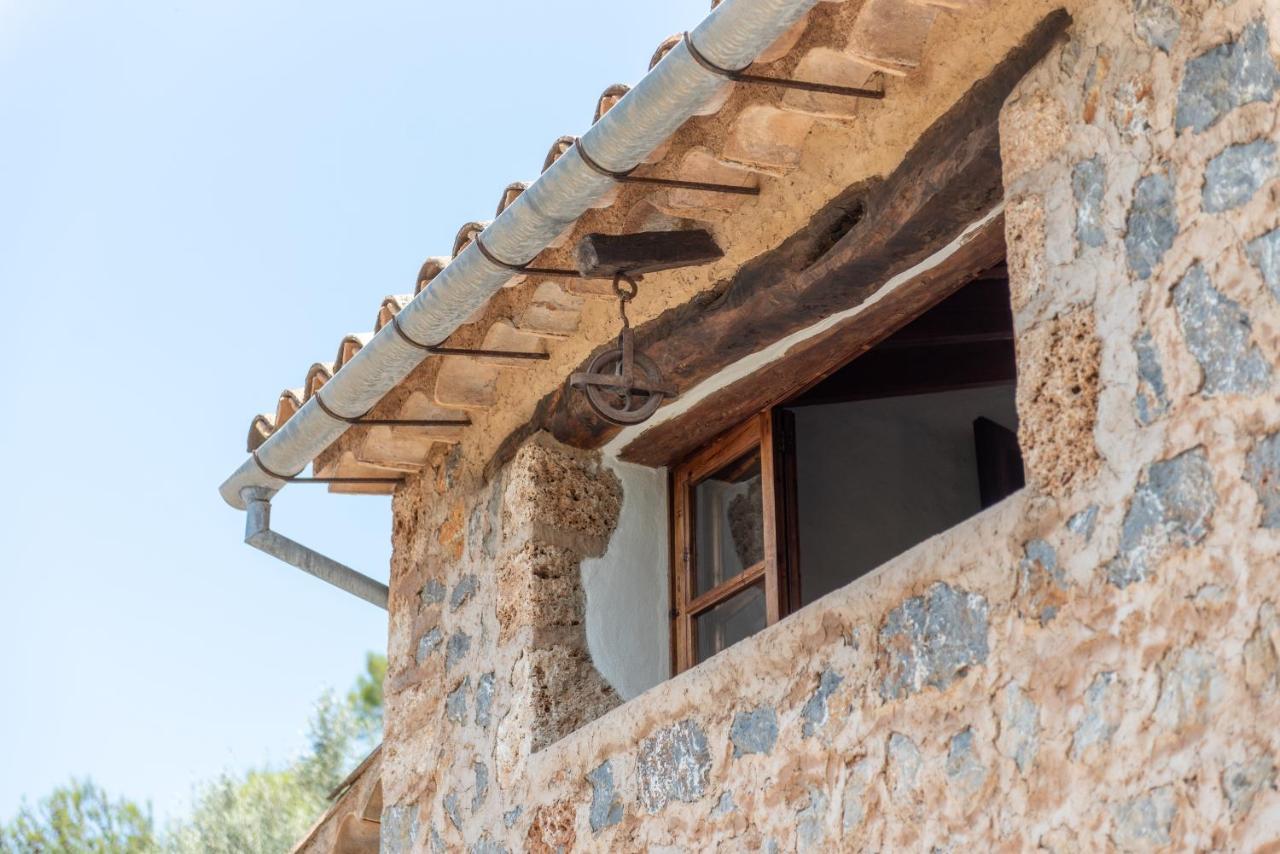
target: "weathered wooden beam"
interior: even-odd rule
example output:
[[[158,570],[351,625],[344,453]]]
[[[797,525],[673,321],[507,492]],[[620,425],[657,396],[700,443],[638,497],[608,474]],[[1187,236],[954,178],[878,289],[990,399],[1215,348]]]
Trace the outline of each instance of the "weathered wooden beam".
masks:
[[[711,263],[723,257],[723,252],[709,232],[701,229],[656,231],[617,235],[593,233],[585,236],[578,243],[575,253],[575,266],[585,276],[610,276],[622,272],[636,275],[663,270]]]
[[[1070,25],[1070,15],[1060,9],[1046,16],[1020,44],[925,131],[892,174],[850,187],[812,217],[808,224],[776,248],[746,263],[733,278],[636,328],[636,346],[656,362],[666,378],[684,392],[725,367],[791,333],[861,304],[892,278],[940,250],[999,203],[1003,196],[998,121],[1001,107],[1018,82],[1048,53]],[[792,351],[805,354],[805,368],[798,362],[761,371],[709,397],[681,419],[655,426],[622,452],[624,458],[648,464],[666,464],[749,415],[798,389],[787,389],[806,370],[833,370],[923,312],[927,307],[1002,259],[1002,218],[964,246],[945,269],[936,268],[899,287],[844,329],[844,339],[857,343],[848,351],[827,334]],[[590,449],[605,443],[617,430],[594,416],[579,393],[562,387],[541,400],[529,422],[506,439],[489,464],[490,472],[511,456],[529,434],[545,429],[567,444]],[[841,361],[826,365],[834,351]]]

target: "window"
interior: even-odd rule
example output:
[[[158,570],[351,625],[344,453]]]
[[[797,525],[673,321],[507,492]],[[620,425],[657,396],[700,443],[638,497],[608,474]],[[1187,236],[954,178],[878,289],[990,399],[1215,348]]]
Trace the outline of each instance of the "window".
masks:
[[[718,438],[672,469],[673,543],[673,662],[677,671],[693,666],[799,608],[851,582],[914,545],[958,523],[1022,487],[1022,466],[1016,438],[1015,371],[1007,276],[1002,265],[982,275],[857,358]]]

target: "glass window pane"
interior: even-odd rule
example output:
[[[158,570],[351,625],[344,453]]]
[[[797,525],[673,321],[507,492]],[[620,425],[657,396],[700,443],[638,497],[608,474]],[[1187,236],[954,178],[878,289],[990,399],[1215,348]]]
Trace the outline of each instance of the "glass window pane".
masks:
[[[694,596],[699,595],[727,581],[763,560],[764,554],[762,489],[759,450],[754,449],[696,484],[693,489],[694,531]]]
[[[764,593],[761,586],[757,584],[742,591],[720,604],[697,616],[694,621],[697,647],[697,662],[701,661],[765,628],[767,618]]]

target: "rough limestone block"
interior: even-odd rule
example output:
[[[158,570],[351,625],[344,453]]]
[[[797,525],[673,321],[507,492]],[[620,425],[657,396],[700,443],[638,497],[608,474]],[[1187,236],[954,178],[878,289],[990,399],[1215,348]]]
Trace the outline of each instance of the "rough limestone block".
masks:
[[[878,69],[848,53],[827,48],[814,48],[805,54],[797,65],[792,75],[796,79],[821,82],[858,88],[875,88],[872,79]],[[781,104],[785,108],[817,117],[830,118],[845,118],[855,115],[865,103],[864,99],[848,96],[789,89],[783,97]]]
[[[536,632],[543,629],[581,626],[584,620],[585,596],[579,578],[579,556],[570,550],[530,543],[501,563],[497,573],[497,614],[500,643],[515,637],[522,630],[529,629]]]
[[[1250,201],[1258,190],[1276,174],[1276,145],[1268,140],[1256,140],[1250,143],[1229,146],[1210,160],[1206,168],[1202,193],[1202,207],[1206,212],[1216,213],[1240,207]]]
[[[1188,349],[1201,367],[1203,375],[1202,394],[1208,397],[1227,394],[1260,394],[1271,384],[1271,370],[1266,358],[1251,340],[1251,324],[1248,316],[1239,305],[1215,289],[1203,267],[1196,263],[1173,290],[1174,301]]]
[[[1021,178],[1051,163],[1068,143],[1074,126],[1061,99],[1054,91],[1034,90],[1021,94],[1015,93],[1001,111],[999,121],[1002,165],[1006,187],[1011,187]]]
[[[1262,510],[1261,519],[1261,526],[1265,528],[1280,528],[1280,431],[1261,438],[1246,456],[1245,477],[1256,493]]]
[[[724,145],[723,158],[763,171],[782,173],[793,169],[799,165],[802,146],[814,123],[813,117],[761,104],[756,104],[747,107],[736,117]]]
[[[528,442],[518,451],[507,470],[504,503],[516,541],[554,545],[574,549],[580,557],[597,557],[603,554],[616,524],[621,506],[622,488],[617,476],[601,465],[597,456],[574,452],[545,440]]]
[[[918,66],[922,60],[929,34],[938,10],[935,6],[915,3],[908,0],[868,0],[859,12],[854,24],[846,50],[853,56],[874,67],[892,74],[903,75]]]
[[[558,645],[527,650],[524,655],[527,665],[527,679],[513,688],[513,692],[520,695],[531,711],[531,746],[534,751],[538,751],[600,717],[622,703],[621,699],[595,668],[589,653],[582,645]]]
[[[1020,335],[1017,342],[1019,361],[1017,404],[1019,419],[1019,442],[1029,482],[1045,493],[1059,497],[1097,472],[1099,459],[1093,436],[1097,416],[1100,350],[1092,309],[1086,307],[1034,326]],[[1038,354],[1030,359],[1021,356],[1026,353]]]
[[[1220,45],[1187,62],[1179,92],[1175,121],[1178,132],[1188,128],[1201,132],[1215,124],[1231,110],[1249,103],[1271,100],[1280,81],[1280,71],[1270,53],[1268,33],[1264,22],[1258,21],[1246,27],[1238,40]]]
[[[1013,310],[1018,313],[1044,288],[1047,277],[1045,217],[1043,198],[1037,194],[1009,201],[1006,207],[1005,220],[1006,242],[1006,261],[1009,271],[1010,299]]]
[[[1140,279],[1147,279],[1172,245],[1179,229],[1173,182],[1167,174],[1160,172],[1143,178],[1138,182],[1127,220],[1127,230],[1124,241],[1128,265]]]
[[[1110,583],[1122,588],[1148,578],[1156,562],[1175,548],[1195,545],[1206,536],[1210,519],[1216,507],[1217,499],[1205,450],[1199,446],[1170,459],[1150,464],[1135,492],[1123,521],[1117,555],[1105,568]]]
[[[692,719],[685,719],[658,731],[641,742],[636,759],[636,772],[641,805],[650,814],[659,812],[671,801],[690,803],[702,797],[705,792],[711,769],[711,755],[705,734],[697,722]]]
[[[927,686],[944,689],[967,672],[970,667],[984,663],[988,655],[988,604],[984,597],[952,587],[944,582],[937,582],[924,595],[909,598],[887,615],[879,633],[881,682],[880,693],[885,700],[903,699]]]

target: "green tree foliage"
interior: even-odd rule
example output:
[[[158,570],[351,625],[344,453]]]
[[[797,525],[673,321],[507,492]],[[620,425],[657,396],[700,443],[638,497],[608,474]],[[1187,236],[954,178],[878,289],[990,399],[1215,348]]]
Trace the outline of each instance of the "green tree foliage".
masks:
[[[191,813],[170,823],[162,839],[155,833],[150,813],[125,800],[111,802],[103,791],[87,781],[56,790],[34,810],[24,807],[8,826],[0,825],[0,854],[221,854],[287,852],[329,805],[328,797],[354,765],[381,739],[383,694],[382,685],[387,665],[386,656],[370,653],[351,691],[341,700],[327,692],[317,702],[308,726],[308,748],[296,759],[282,768],[263,767],[236,774],[224,774],[196,788]]]
[[[105,791],[89,780],[73,781],[68,785],[60,786],[33,808],[25,804],[8,826],[0,826],[0,851],[4,854],[134,854],[144,854],[155,850],[154,827],[149,805],[145,808],[125,799],[111,800]]]

